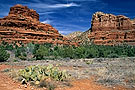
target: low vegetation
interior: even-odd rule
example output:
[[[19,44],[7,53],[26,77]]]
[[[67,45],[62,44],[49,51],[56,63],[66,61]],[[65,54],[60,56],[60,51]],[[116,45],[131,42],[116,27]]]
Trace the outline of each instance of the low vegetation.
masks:
[[[48,65],[50,66],[31,66],[27,67],[24,69],[19,70],[18,75],[22,77],[25,82],[26,83],[30,81],[35,81],[35,85],[36,84],[43,80],[48,79],[52,79],[58,81],[62,81],[67,78],[69,77],[67,76],[69,76],[65,70],[63,71],[61,71],[57,68],[59,67],[55,67],[52,65]]]
[[[57,81],[61,82],[59,81],[63,81],[69,78],[70,75],[64,70],[63,71],[58,68],[59,67],[54,67],[54,66],[50,64],[49,66],[38,66],[40,65],[36,66],[29,66],[24,69],[20,69],[17,73],[17,75],[16,75],[19,81],[23,84],[31,83],[29,84],[34,85],[41,87],[45,87],[49,89],[47,90],[54,90],[55,86],[56,86],[53,82]]]
[[[10,57],[10,53],[9,55],[6,50],[4,48],[0,47],[0,62],[2,62],[8,60],[8,58]]]
[[[12,51],[15,55],[15,57],[20,59],[23,60],[40,60],[53,59],[51,60],[58,59],[65,59],[67,58],[72,59],[89,58],[110,58],[127,57],[134,57],[135,55],[135,46],[125,45],[110,46],[98,45],[86,45],[77,47],[71,46],[60,46],[62,47],[51,45],[53,44],[34,44],[30,43],[24,46],[22,43],[21,47],[19,47],[16,45],[10,45],[6,43],[7,44],[3,43],[5,44],[0,46],[6,50]],[[5,61],[8,57],[8,55],[4,54],[6,58],[4,59]],[[32,55],[32,58],[28,58],[29,56],[27,55]]]

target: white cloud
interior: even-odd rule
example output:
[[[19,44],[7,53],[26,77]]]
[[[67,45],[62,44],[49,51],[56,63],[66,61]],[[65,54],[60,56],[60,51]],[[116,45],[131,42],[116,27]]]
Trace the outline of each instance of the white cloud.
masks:
[[[52,21],[48,19],[44,21],[41,22],[47,24],[51,24],[52,22]]]
[[[48,5],[48,8],[64,8],[76,6],[76,7],[81,6],[75,3],[70,3],[68,4],[58,4],[52,5]]]
[[[42,12],[37,14],[42,15],[48,14],[46,15],[51,14],[55,13],[56,12]]]
[[[81,6],[75,3],[61,4],[51,4],[37,3],[32,3],[29,5],[28,3],[25,5],[30,6],[35,8],[46,9],[54,9],[63,8],[74,7],[78,7]]]

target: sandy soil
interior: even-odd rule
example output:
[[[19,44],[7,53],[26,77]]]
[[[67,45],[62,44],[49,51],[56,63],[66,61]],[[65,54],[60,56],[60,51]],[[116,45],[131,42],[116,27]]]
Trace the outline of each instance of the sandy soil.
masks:
[[[38,88],[38,89],[34,87],[27,85],[29,86],[23,85],[22,85],[18,82],[15,81],[7,75],[2,72],[1,71],[8,68],[18,68],[18,67],[7,65],[2,64],[1,66],[0,64],[0,90],[47,90],[42,88]],[[73,86],[71,87],[60,88],[56,88],[56,90],[135,90],[135,89],[130,89],[118,86],[116,87],[111,87],[109,88],[98,84],[94,82],[92,78],[90,79],[84,79],[71,82]]]

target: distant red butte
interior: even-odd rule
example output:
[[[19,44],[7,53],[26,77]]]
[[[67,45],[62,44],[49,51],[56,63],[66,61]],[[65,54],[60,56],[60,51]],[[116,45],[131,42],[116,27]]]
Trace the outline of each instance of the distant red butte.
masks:
[[[95,12],[97,13],[93,14],[92,18],[91,27],[91,32],[88,36],[90,40],[91,41],[95,44],[100,45],[113,45],[127,43],[125,44],[135,45],[135,19],[133,20],[132,20],[129,18],[125,16],[121,15],[116,16],[112,14],[106,14],[102,12]]]
[[[31,9],[30,10],[27,6],[23,6],[19,4],[10,8],[10,12],[9,12],[8,16],[4,17],[5,18],[0,18],[0,42],[4,41],[10,43],[24,43],[24,44],[32,42],[35,43],[40,43],[38,44],[45,43],[50,43],[60,45],[72,45],[77,46],[77,43],[73,42],[69,40],[65,37],[60,34],[59,33],[56,29],[51,26],[52,25],[41,23],[39,20],[39,15],[35,10]]]

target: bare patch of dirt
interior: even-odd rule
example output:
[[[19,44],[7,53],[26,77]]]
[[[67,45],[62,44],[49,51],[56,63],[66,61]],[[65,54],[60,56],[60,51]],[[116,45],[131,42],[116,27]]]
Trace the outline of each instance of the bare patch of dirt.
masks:
[[[1,72],[2,71],[5,69],[14,68],[15,68],[15,66],[13,67],[9,65],[5,65],[4,64],[0,65],[0,90],[33,90],[29,87],[27,87],[18,82],[15,81],[7,75]]]

